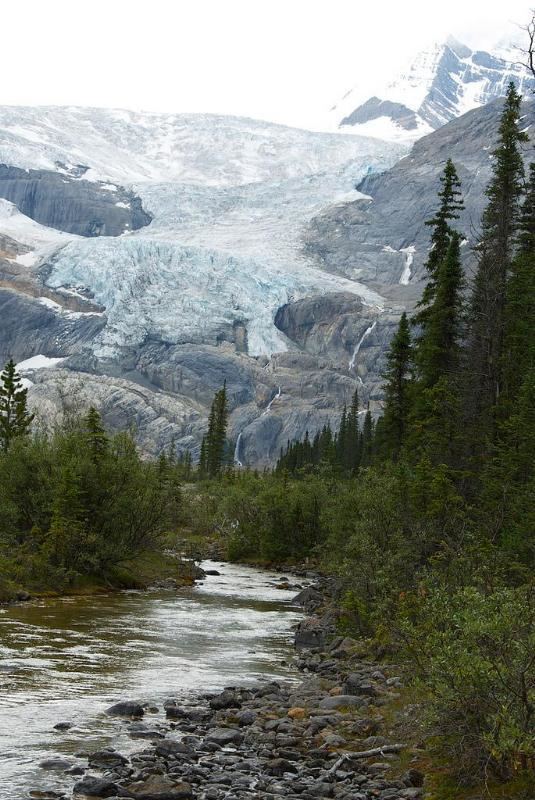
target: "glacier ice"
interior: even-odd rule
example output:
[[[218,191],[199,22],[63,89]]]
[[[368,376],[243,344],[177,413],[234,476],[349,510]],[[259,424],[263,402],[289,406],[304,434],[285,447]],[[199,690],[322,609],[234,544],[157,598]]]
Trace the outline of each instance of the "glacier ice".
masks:
[[[388,168],[406,152],[406,146],[364,137],[311,132],[247,119],[209,115],[169,115],[102,109],[56,108],[47,109],[0,107],[0,161],[18,167],[53,169],[100,182],[112,192],[121,184],[133,189],[154,219],[148,227],[116,237],[80,238],[49,230],[25,218],[4,201],[0,201],[0,229],[26,243],[34,252],[27,262],[46,263],[48,287],[75,295],[79,286],[86,286],[94,300],[105,308],[106,325],[92,345],[100,358],[116,358],[124,348],[137,347],[150,337],[168,343],[216,343],[219,334],[239,322],[246,327],[249,354],[270,356],[287,348],[285,337],[273,324],[278,307],[311,294],[352,291],[379,311],[383,305],[382,297],[362,284],[321,270],[302,252],[302,233],[309,220],[329,206],[363,197],[354,188],[367,173]]]

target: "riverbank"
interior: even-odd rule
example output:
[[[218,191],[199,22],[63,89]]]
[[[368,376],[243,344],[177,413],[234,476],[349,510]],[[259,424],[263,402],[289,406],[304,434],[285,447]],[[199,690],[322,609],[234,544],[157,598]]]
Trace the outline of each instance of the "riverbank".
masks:
[[[405,800],[422,797],[423,775],[411,761],[419,755],[403,747],[403,742],[391,740],[385,733],[385,709],[398,698],[402,679],[393,667],[383,670],[363,657],[360,645],[352,639],[335,636],[333,611],[327,601],[328,581],[324,580],[303,590],[296,597],[306,615],[297,628],[294,680],[265,682],[254,686],[236,685],[219,693],[194,694],[185,701],[178,696],[169,698],[158,713],[150,702],[143,704],[126,698],[108,710],[109,716],[119,718],[129,736],[147,743],[131,755],[108,748],[86,753],[88,769],[78,766],[74,768],[78,774],[86,772],[74,785],[74,797],[121,797],[139,800],[213,800],[299,796],[305,800],[336,797],[342,800]],[[47,768],[73,769],[69,763],[53,762]],[[62,794],[44,792],[33,797],[56,798]]]
[[[24,566],[14,565],[6,568],[0,579],[0,605],[37,599],[59,597],[71,597],[100,594],[131,589],[145,590],[154,585],[161,585],[168,588],[178,588],[193,585],[195,581],[203,577],[203,572],[189,558],[183,558],[175,552],[153,550],[139,555],[111,568],[104,574],[67,576],[54,574],[36,577],[24,574]]]

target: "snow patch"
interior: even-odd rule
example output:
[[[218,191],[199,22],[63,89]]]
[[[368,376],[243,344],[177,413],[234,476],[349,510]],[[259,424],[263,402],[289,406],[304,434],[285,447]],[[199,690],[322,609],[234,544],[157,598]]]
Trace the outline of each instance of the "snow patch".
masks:
[[[24,372],[47,368],[53,368],[65,360],[65,358],[49,357],[39,354],[17,364],[17,371]]]

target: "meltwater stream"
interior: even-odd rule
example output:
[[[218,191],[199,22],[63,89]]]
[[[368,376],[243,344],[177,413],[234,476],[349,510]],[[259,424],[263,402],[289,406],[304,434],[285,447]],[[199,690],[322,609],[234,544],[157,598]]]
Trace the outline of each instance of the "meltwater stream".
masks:
[[[222,575],[207,577],[203,584],[176,592],[125,592],[113,595],[45,600],[0,609],[0,800],[26,800],[32,790],[64,790],[70,796],[74,777],[39,769],[38,762],[54,756],[69,757],[74,763],[87,764],[73,755],[111,744],[124,753],[143,748],[144,742],[130,740],[121,721],[104,715],[105,708],[121,699],[135,699],[160,705],[169,697],[186,698],[188,694],[220,689],[231,684],[251,684],[263,678],[288,677],[292,674],[286,662],[291,653],[291,628],[301,617],[291,600],[296,592],[277,588],[278,577],[247,567],[207,562],[205,568],[218,569]],[[72,722],[75,727],[63,732],[54,730],[55,723]],[[162,710],[153,719],[163,719]]]

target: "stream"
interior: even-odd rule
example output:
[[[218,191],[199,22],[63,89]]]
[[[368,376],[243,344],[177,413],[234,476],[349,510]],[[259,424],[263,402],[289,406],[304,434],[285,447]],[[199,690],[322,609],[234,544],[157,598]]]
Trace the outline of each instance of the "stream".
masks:
[[[178,699],[235,684],[245,685],[271,678],[291,679],[292,628],[302,615],[291,602],[297,591],[277,588],[281,576],[243,566],[205,562],[203,568],[220,570],[220,576],[208,576],[201,584],[177,591],[123,592],[116,594],[44,600],[0,608],[0,800],[26,800],[32,790],[66,791],[68,796],[75,779],[60,772],[39,769],[41,760],[57,756],[68,757],[84,766],[86,762],[72,757],[77,753],[112,745],[125,754],[143,748],[145,743],[128,738],[121,720],[104,715],[105,708],[122,699],[134,699],[160,706],[156,719],[162,719],[162,704],[169,696]],[[53,730],[59,722],[71,722],[75,726],[66,731]]]

